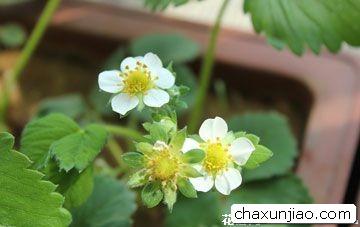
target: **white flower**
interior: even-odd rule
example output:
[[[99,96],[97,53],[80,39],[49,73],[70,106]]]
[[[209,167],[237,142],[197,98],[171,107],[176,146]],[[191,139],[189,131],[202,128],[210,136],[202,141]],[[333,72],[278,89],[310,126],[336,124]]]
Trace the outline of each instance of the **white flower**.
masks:
[[[126,57],[121,63],[120,70],[114,70],[101,72],[99,75],[98,81],[100,89],[106,92],[115,94],[111,101],[112,110],[123,115],[124,115],[130,110],[140,105],[140,108],[144,104],[151,107],[160,107],[169,102],[169,94],[163,89],[169,89],[175,84],[175,78],[170,71],[163,67],[162,63],[158,56],[152,53],[148,53],[143,57]]]
[[[208,119],[204,121],[200,128],[199,133],[200,137],[205,141],[203,143],[199,143],[193,139],[189,138],[186,139],[182,149],[184,153],[193,149],[203,149],[206,155],[202,163],[194,166],[204,176],[196,178],[190,178],[190,181],[197,191],[207,192],[215,185],[216,189],[222,194],[229,195],[232,190],[240,186],[242,179],[239,169],[234,168],[234,163],[240,166],[244,165],[247,161],[255,148],[251,141],[244,137],[235,139],[232,133],[228,133],[228,127],[225,121],[219,117],[212,119]]]

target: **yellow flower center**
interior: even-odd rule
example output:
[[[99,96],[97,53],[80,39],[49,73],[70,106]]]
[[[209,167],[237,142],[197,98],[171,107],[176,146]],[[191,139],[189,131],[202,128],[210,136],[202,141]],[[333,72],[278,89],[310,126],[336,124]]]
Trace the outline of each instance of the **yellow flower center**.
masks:
[[[231,160],[231,157],[228,151],[228,147],[224,145],[219,141],[215,141],[217,142],[209,142],[201,144],[200,146],[206,153],[205,160],[204,158],[203,165],[204,169],[209,173],[213,175],[215,175],[220,171],[226,169]]]
[[[180,159],[179,157],[174,155],[170,153],[169,148],[165,147],[159,150],[153,150],[152,156],[148,158],[147,166],[150,171],[151,176],[156,179],[158,179],[165,182],[175,180],[180,169],[181,164]]]
[[[153,82],[150,73],[150,71],[148,70],[146,65],[139,62],[137,62],[137,65],[134,70],[129,70],[126,72],[119,74],[124,77],[123,84],[124,82],[124,87],[122,91],[123,92],[128,94],[131,96],[135,96],[140,94],[144,94],[153,87]],[[129,69],[128,65],[125,69]]]

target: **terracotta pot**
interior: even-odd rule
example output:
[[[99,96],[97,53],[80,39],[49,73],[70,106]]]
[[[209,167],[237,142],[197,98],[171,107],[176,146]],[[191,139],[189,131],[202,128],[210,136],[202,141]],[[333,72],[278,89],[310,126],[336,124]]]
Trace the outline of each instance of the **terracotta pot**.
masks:
[[[299,137],[302,141],[301,152],[296,169],[297,174],[301,177],[309,188],[317,203],[342,203],[345,194],[352,163],[355,155],[360,123],[360,61],[354,57],[345,53],[337,55],[332,55],[325,52],[320,56],[315,56],[309,52],[300,58],[287,51],[278,52],[265,43],[264,39],[254,35],[242,34],[234,31],[222,29],[217,48],[216,57],[219,63],[265,74],[264,78],[273,76],[305,87],[295,91],[288,87],[290,100],[305,101],[303,107],[305,120],[300,131],[304,130],[304,135]],[[207,44],[210,28],[206,26],[167,18],[157,15],[94,4],[73,1],[63,3],[53,19],[49,35],[58,41],[71,40],[54,35],[61,32],[65,34],[77,34],[77,37],[88,38],[88,45],[96,49],[96,56],[99,58],[108,54],[116,43],[149,33],[162,32],[180,32],[197,41],[204,51]],[[29,15],[23,14],[21,20],[26,20],[33,17],[35,10]],[[271,83],[266,89],[273,89]],[[12,15],[8,14],[8,18],[13,19]],[[91,39],[91,37],[96,35],[97,39]],[[266,80],[270,83],[274,78]],[[39,9],[36,4],[33,9]],[[67,45],[64,41],[61,45]]]

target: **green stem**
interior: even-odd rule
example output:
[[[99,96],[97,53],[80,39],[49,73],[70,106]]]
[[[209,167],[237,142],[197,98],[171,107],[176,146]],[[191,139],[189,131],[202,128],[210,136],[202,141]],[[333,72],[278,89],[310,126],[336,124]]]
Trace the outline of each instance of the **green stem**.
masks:
[[[111,154],[114,158],[117,163],[118,169],[119,167],[119,172],[117,173],[123,172],[126,168],[126,166],[124,162],[123,161],[122,157],[123,151],[119,144],[117,142],[114,138],[110,137],[110,138],[107,144],[107,147]]]
[[[135,130],[128,128],[120,126],[110,125],[105,125],[106,128],[108,132],[112,133],[113,135],[120,136],[135,140],[136,141],[147,141],[146,138],[144,138],[142,134]]]
[[[223,2],[217,16],[216,21],[212,29],[209,43],[207,49],[205,57],[203,61],[200,73],[200,82],[199,89],[195,98],[195,103],[194,107],[189,123],[189,132],[191,133],[195,132],[195,131],[198,126],[201,116],[204,105],[205,98],[207,93],[211,77],[212,69],[213,69],[215,52],[217,42],[220,30],[221,25],[221,21],[223,17],[226,8],[230,0],[223,0]]]
[[[4,91],[2,95],[1,93],[0,100],[0,121],[5,122],[7,108],[8,108],[10,96],[16,83],[23,71],[33,54],[41,39],[51,19],[61,0],[47,0],[46,5],[41,15],[23,49],[19,58],[16,63],[14,67],[9,73],[9,74],[4,80]]]

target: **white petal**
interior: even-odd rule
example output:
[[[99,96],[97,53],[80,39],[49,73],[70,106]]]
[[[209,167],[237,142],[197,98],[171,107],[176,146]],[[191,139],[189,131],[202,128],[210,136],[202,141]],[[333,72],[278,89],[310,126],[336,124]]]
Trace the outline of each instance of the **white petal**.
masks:
[[[154,81],[157,86],[163,89],[167,89],[171,88],[174,84],[175,82],[175,78],[172,73],[168,70],[164,68],[160,68],[162,69],[159,69],[155,78],[154,77],[155,81]]]
[[[134,69],[136,66],[136,62],[138,61],[134,58],[132,57],[128,57],[124,59],[121,63],[120,67],[122,72],[126,72],[126,71]],[[127,70],[127,66],[128,68]]]
[[[98,83],[101,90],[111,93],[116,93],[120,92],[123,88],[122,79],[123,78],[119,76],[120,72],[117,70],[112,70],[110,71],[106,71],[102,72],[99,74]]]
[[[215,186],[217,190],[221,193],[225,195],[229,195],[232,190],[240,186],[242,179],[241,175],[239,171],[233,168],[230,168],[222,174],[217,176],[216,177],[215,182]]]
[[[154,107],[160,107],[165,104],[169,102],[170,97],[168,93],[160,89],[152,89],[148,91],[148,92],[144,97],[144,102],[147,106]]]
[[[242,137],[233,141],[229,149],[229,151],[233,158],[236,164],[241,165],[239,166],[246,164],[247,160],[248,160],[252,153],[255,149],[255,147],[250,140],[244,137]]]
[[[219,117],[215,117],[214,119],[208,119],[204,121],[200,128],[199,133],[200,136],[203,140],[207,141],[208,140],[216,140],[217,138],[222,139],[226,136],[228,129],[228,127],[226,123],[223,119]]]
[[[143,62],[150,68],[162,68],[162,66],[163,66],[161,61],[159,57],[156,55],[152,53],[147,53],[144,57]]]
[[[183,145],[182,150],[183,153],[185,153],[191,150],[195,149],[199,149],[199,143],[195,140],[190,138],[186,138]]]
[[[121,114],[121,115],[125,115],[128,111],[134,108],[138,105],[139,101],[139,99],[135,96],[130,96],[126,94],[122,93],[112,98],[111,103],[111,104],[113,111],[114,111]]]
[[[138,61],[139,61],[143,63],[143,61],[144,57],[142,56],[135,56],[137,57],[133,57]]]
[[[200,165],[194,165],[192,166],[200,172],[200,173],[204,174],[204,176],[195,178],[189,178],[189,180],[194,187],[197,191],[207,192],[212,188],[214,184],[214,180],[212,176],[207,175]]]
[[[228,127],[226,122],[223,118],[219,117],[215,117],[213,125],[213,136],[215,140],[218,136],[218,138],[223,139],[226,135],[228,131]]]

